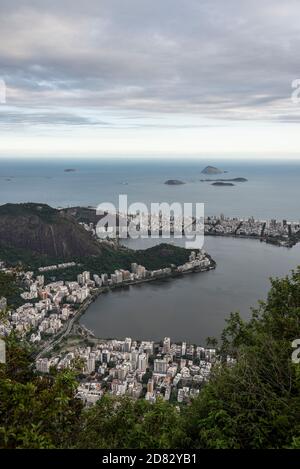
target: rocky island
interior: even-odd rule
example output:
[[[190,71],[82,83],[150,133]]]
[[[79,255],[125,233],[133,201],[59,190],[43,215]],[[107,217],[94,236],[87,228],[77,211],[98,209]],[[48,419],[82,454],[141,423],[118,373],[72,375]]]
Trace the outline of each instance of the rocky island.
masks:
[[[219,174],[223,174],[224,172],[224,171],[220,169],[213,166],[208,166],[204,168],[201,173],[203,174],[212,175]]]
[[[172,179],[169,180],[165,181],[165,183],[163,184],[170,185],[182,185],[186,183],[180,180]]]
[[[230,182],[217,181],[215,182],[214,182],[210,185],[215,186],[234,186],[234,184]]]
[[[241,177],[236,177],[238,178],[234,178],[228,179],[230,178],[224,179],[202,179],[199,181],[204,182],[245,182],[249,181],[245,178]]]
[[[65,171],[63,172],[67,172],[67,173],[71,172],[75,172],[77,170],[73,168],[67,168],[63,170]]]

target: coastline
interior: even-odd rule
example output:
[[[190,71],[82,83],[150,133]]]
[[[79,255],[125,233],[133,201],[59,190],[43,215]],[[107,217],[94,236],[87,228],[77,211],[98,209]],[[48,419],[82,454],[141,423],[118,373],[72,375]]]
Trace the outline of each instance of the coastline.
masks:
[[[48,344],[42,350],[38,350],[37,353],[32,355],[36,360],[49,353],[72,333],[74,326],[79,324],[79,319],[87,312],[89,307],[93,303],[103,294],[110,292],[129,288],[132,286],[169,279],[178,278],[182,277],[186,275],[197,274],[216,269],[217,264],[211,256],[207,255],[210,261],[210,265],[206,267],[195,267],[188,270],[179,272],[177,271],[173,271],[168,274],[163,274],[159,276],[123,282],[122,284],[118,284],[106,286],[94,289],[90,297],[81,305],[76,313],[66,325],[66,329],[63,331],[59,331],[59,334]],[[93,336],[94,338],[100,340],[104,338]]]
[[[300,222],[284,220],[284,221],[260,219],[254,219],[254,217],[233,217],[226,217],[218,215],[205,216],[204,229],[204,236],[214,236],[235,237],[243,239],[254,239],[281,247],[286,247],[291,248],[300,242]],[[84,214],[85,222],[89,219],[89,222],[94,224],[93,228],[96,230],[97,221],[96,208],[91,206],[84,206],[80,207],[76,207],[60,208],[60,210],[75,210],[78,212],[76,217],[79,222],[84,223],[79,210],[84,210],[88,212]],[[232,224],[232,231],[228,232],[214,232],[215,227]],[[163,226],[155,226],[155,235],[162,236],[163,232]],[[174,235],[175,226],[171,222],[170,227],[170,236]],[[149,223],[145,230],[148,236],[151,236],[151,227]],[[250,232],[246,234],[237,233],[237,231],[246,228]],[[181,232],[181,235],[184,236],[184,230],[177,227],[176,232]],[[117,242],[121,239],[117,229],[116,238]],[[251,229],[255,230],[251,233]],[[276,224],[272,225],[273,221]]]
[[[152,282],[157,282],[161,280],[173,279],[182,277],[188,275],[201,273],[210,271],[215,269],[217,265],[215,261],[210,257],[211,262],[210,266],[203,268],[196,267],[190,270],[182,272],[173,272],[169,274],[165,274],[158,277],[139,279],[132,281],[122,283],[124,284],[101,287],[95,291],[87,304],[83,306],[82,311],[81,309],[80,314],[76,315],[76,321],[73,323],[77,323],[80,318],[86,313],[90,305],[97,300],[99,296],[106,293],[130,288],[132,286],[139,285]]]
[[[251,239],[262,242],[263,243],[271,244],[280,247],[291,248],[296,245],[300,242],[300,239],[290,239],[287,241],[283,241],[279,239],[267,237],[252,235],[246,235],[230,233],[231,234],[223,233],[205,233],[205,236],[219,237],[232,238],[244,239],[251,240]]]

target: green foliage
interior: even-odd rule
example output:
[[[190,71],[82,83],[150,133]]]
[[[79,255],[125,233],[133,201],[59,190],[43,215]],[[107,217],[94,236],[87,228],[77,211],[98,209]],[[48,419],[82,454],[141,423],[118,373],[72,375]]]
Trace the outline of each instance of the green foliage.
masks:
[[[37,272],[39,267],[57,264],[72,260],[78,264],[77,266],[63,270],[51,271],[44,273],[45,278],[48,282],[53,276],[58,280],[73,281],[78,274],[85,270],[91,271],[92,274],[108,273],[112,273],[117,269],[130,269],[132,262],[144,265],[147,269],[152,270],[168,267],[172,264],[176,265],[180,265],[186,262],[189,257],[190,251],[181,247],[165,244],[161,244],[145,250],[138,250],[136,251],[122,247],[113,247],[104,243],[101,246],[101,254],[97,256],[73,257],[68,259],[51,257],[32,252],[32,250],[28,250],[0,245],[0,258],[6,261],[9,265],[18,266],[23,266],[24,269],[32,270]]]
[[[20,297],[21,292],[16,283],[16,280],[14,275],[10,274],[6,274],[2,272],[0,272],[0,298],[3,297],[7,298],[8,303],[8,307],[12,306],[16,307],[23,303]]]
[[[142,378],[142,383],[145,385],[147,385],[148,381],[152,378],[153,372],[151,370],[147,369]]]
[[[28,203],[14,204],[9,203],[0,206],[0,217],[11,216],[15,217],[20,216],[33,216],[31,217],[37,216],[47,222],[51,222],[56,218],[58,211],[45,204]]]
[[[82,407],[80,401],[74,398],[74,392],[76,388],[76,382],[74,374],[69,371],[46,377],[35,376],[32,372],[29,351],[18,345],[13,337],[7,340],[7,365],[0,365],[0,448],[48,448],[73,447]]]
[[[127,397],[117,398],[105,396],[97,404],[97,405],[83,414],[83,425],[80,432],[77,446],[81,448],[175,448],[177,443],[181,440],[182,435],[180,416],[175,407],[169,404],[160,399],[154,406],[144,400],[135,401]]]

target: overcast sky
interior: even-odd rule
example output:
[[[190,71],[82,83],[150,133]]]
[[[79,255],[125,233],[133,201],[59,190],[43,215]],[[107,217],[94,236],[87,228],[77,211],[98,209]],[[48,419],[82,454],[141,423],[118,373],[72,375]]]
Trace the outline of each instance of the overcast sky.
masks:
[[[300,77],[300,0],[136,0],[28,0],[0,0],[0,78],[6,83],[6,103],[0,103],[0,155],[68,154],[73,155],[132,155],[203,156],[207,155],[247,157],[300,157],[300,105],[291,100],[292,81]]]

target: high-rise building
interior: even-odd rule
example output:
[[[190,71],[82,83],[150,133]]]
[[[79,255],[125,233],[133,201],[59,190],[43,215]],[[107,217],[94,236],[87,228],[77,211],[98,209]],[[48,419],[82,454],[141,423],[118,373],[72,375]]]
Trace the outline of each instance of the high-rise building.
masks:
[[[101,362],[104,363],[109,363],[110,359],[110,352],[107,350],[102,350],[101,357]]]
[[[44,285],[44,275],[39,275],[41,276],[37,276],[36,279],[37,283],[39,287],[43,287]]]
[[[170,400],[171,392],[171,386],[166,386],[164,398],[165,401],[169,401]]]
[[[123,276],[123,281],[129,281],[131,277],[131,275],[129,271],[127,270],[122,270],[121,268],[122,278]]]
[[[115,270],[115,273],[116,283],[122,283],[123,281],[123,275],[121,271],[119,270]]]
[[[149,393],[153,393],[154,387],[154,383],[152,379],[149,379],[147,385],[147,392]]]
[[[163,352],[166,354],[170,352],[171,345],[171,341],[169,337],[165,337],[163,343]]]
[[[138,362],[139,353],[138,350],[132,350],[131,353],[131,361],[132,369],[135,370],[136,370]]]
[[[90,272],[86,271],[82,273],[84,281],[85,284],[89,282],[90,280]]]
[[[180,367],[181,369],[185,367],[186,367],[186,359],[181,359],[180,362]]]
[[[104,273],[106,274],[101,274],[101,278],[102,282],[103,285],[107,285],[108,281],[108,274]]]
[[[41,359],[37,360],[36,365],[36,369],[40,372],[45,373],[49,373],[49,369],[50,367],[49,362],[47,358],[43,358],[45,359]]]
[[[130,352],[131,348],[132,340],[131,338],[125,338],[124,349],[125,352]]]
[[[117,275],[115,274],[111,274],[111,280],[112,284],[116,284],[117,282]]]
[[[189,257],[189,260],[190,262],[195,260],[196,259],[196,255],[195,251],[192,251]]]
[[[84,282],[84,279],[82,274],[80,274],[77,276],[77,280],[78,284],[82,286]]]
[[[93,277],[94,280],[97,287],[101,287],[102,285],[102,280],[98,275],[94,274]]]
[[[146,371],[148,364],[148,360],[147,355],[143,353],[144,354],[140,354],[138,358],[138,369],[141,371]]]
[[[159,374],[166,374],[167,372],[168,364],[166,360],[164,359],[157,359],[155,360],[154,361],[154,373]]]
[[[117,369],[117,376],[119,380],[124,381],[128,372],[128,368],[125,366],[123,366]]]
[[[86,368],[88,373],[93,373],[95,370],[95,354],[91,353],[90,353],[88,358],[87,359]]]
[[[144,266],[140,265],[138,265],[137,270],[137,274],[139,278],[145,278],[146,274],[146,270]]]

